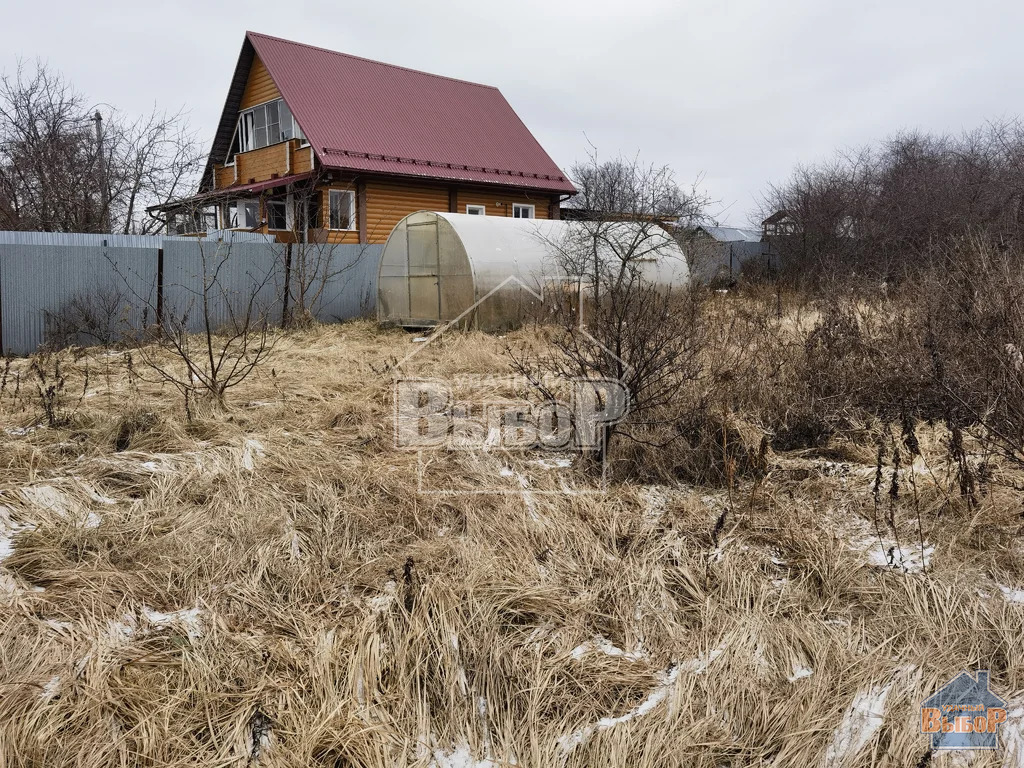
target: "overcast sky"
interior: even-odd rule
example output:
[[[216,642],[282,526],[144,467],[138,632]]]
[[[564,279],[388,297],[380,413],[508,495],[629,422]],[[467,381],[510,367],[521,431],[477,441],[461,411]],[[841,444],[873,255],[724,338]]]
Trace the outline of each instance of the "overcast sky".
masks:
[[[563,170],[586,156],[589,140],[605,158],[620,152],[673,167],[683,183],[702,175],[704,188],[719,204],[711,211],[723,223],[743,225],[751,221],[766,183],[785,179],[795,164],[825,158],[836,148],[861,145],[903,128],[961,131],[990,119],[1016,116],[1024,103],[1023,3],[1007,0],[830,3],[820,0],[662,2],[658,0],[606,3],[590,0],[557,0],[398,2],[177,2],[172,5],[107,0],[101,3],[60,0],[42,5],[2,0],[0,68],[10,73],[19,58],[41,58],[64,73],[88,98],[134,112],[184,105],[205,139],[212,137],[246,28],[382,61],[497,86]]]

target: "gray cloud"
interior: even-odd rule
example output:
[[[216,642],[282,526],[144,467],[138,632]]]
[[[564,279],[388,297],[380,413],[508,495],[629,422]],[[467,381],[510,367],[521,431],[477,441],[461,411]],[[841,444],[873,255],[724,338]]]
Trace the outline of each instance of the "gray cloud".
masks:
[[[366,57],[497,86],[563,169],[586,155],[588,138],[602,155],[639,154],[645,160],[672,165],[683,182],[701,175],[723,221],[743,225],[752,216],[758,194],[769,180],[782,180],[796,163],[818,160],[840,147],[863,144],[902,128],[960,131],[989,119],[1015,115],[1024,93],[1019,75],[1024,4],[983,0],[967,5],[949,0],[847,3],[795,0],[772,4],[750,1],[697,0],[683,3],[637,0],[631,3],[523,0],[495,5],[464,0],[429,4],[407,1],[372,4],[326,2],[272,3],[261,0],[216,4],[192,1],[152,7],[116,0],[99,5],[58,0],[45,6],[7,2],[0,67],[11,72],[18,57],[43,59],[62,71],[91,98],[133,111],[185,105],[202,133],[211,136],[246,28]]]

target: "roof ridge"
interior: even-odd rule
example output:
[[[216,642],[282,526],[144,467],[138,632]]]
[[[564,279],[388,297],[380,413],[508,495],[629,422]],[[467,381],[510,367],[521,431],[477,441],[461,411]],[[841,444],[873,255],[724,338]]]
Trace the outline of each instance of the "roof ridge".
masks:
[[[320,51],[334,55],[378,65],[435,78],[497,91],[501,91],[495,86],[485,84],[438,74],[368,58],[333,50],[322,47],[249,30],[245,33],[247,37],[257,37]]]

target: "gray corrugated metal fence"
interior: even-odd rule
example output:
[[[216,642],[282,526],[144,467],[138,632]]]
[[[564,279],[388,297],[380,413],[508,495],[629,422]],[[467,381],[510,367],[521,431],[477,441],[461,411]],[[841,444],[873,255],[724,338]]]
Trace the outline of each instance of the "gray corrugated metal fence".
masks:
[[[327,323],[352,318],[373,310],[376,296],[376,274],[382,245],[318,246],[318,271],[300,270],[307,278],[300,281],[288,273],[309,259],[308,246],[284,246],[259,233],[212,233],[205,239],[182,237],[0,232],[0,351],[6,354],[29,354],[43,344],[91,344],[111,342],[155,323],[158,306],[166,324],[183,322],[193,332],[205,327],[203,301],[205,287],[211,327],[227,328],[248,312],[267,317],[274,325],[282,322],[288,292],[293,303],[300,284],[306,288],[307,304],[317,318]]]

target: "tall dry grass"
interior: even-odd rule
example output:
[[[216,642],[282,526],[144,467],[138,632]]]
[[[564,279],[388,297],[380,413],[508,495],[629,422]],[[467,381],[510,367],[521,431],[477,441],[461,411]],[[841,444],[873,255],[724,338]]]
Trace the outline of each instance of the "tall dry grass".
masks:
[[[413,348],[410,336],[360,322],[285,334],[268,363],[237,389],[230,408],[186,419],[174,390],[133,376],[122,353],[62,353],[68,419],[46,428],[27,360],[12,363],[0,399],[5,438],[0,446],[0,533],[11,542],[0,569],[0,763],[12,766],[667,766],[942,765],[916,728],[920,702],[962,669],[991,668],[996,692],[1016,697],[1024,685],[1024,605],[999,587],[1021,588],[1018,468],[992,459],[1001,478],[970,504],[958,493],[944,426],[916,426],[921,456],[893,467],[891,444],[901,437],[880,423],[831,428],[829,443],[762,451],[760,442],[789,412],[777,382],[799,374],[770,367],[778,350],[806,350],[757,313],[720,333],[753,355],[719,360],[716,387],[733,376],[733,408],[707,428],[707,447],[724,443],[717,481],[705,486],[663,481],[687,461],[700,464],[698,442],[641,484],[625,477],[601,493],[545,493],[594,490],[594,478],[577,467],[551,468],[530,455],[459,451],[432,456],[430,471],[461,491],[501,488],[502,494],[425,495],[417,492],[417,457],[392,448],[390,368]],[[507,371],[506,339],[466,333],[422,348],[415,364],[437,376]],[[759,453],[757,471],[743,472],[734,441]],[[919,540],[934,548],[924,572],[914,564]],[[723,404],[705,391],[695,402],[718,414]],[[1003,755],[981,755],[974,765],[999,765]],[[881,512],[871,491],[881,472]],[[880,470],[875,447],[889,444]],[[895,472],[901,492],[887,495]],[[619,455],[620,466],[645,458]]]

